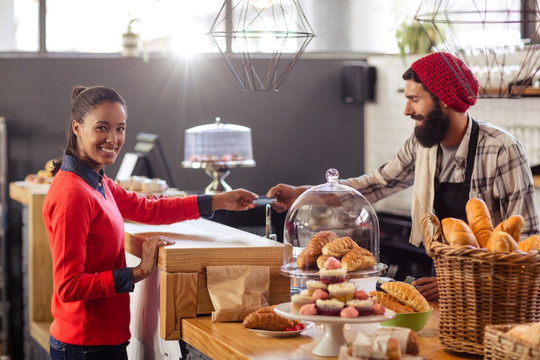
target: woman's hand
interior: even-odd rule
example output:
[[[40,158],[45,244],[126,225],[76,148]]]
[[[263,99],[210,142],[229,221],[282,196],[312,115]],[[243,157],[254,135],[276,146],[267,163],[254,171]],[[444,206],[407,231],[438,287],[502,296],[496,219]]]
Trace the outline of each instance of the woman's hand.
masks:
[[[252,201],[258,197],[255,193],[242,189],[234,190],[225,192],[218,194],[212,196],[212,210],[226,209],[227,210],[249,210],[257,206]]]
[[[174,245],[176,241],[164,237],[160,237],[156,239],[152,239],[148,240],[143,243],[142,250],[141,261],[137,267],[133,268],[133,282],[135,283],[142,280],[150,275],[155,270],[157,263],[157,259],[158,251],[159,247],[169,245]]]
[[[283,184],[278,184],[269,190],[266,195],[268,198],[277,197],[277,203],[272,205],[272,208],[278,212],[282,212],[288,210],[297,198],[305,191],[310,187],[308,186],[301,186],[297,187],[289,185]]]
[[[439,298],[438,286],[436,277],[426,277],[418,279],[412,282],[411,285],[415,286],[420,293],[429,301],[437,301]]]

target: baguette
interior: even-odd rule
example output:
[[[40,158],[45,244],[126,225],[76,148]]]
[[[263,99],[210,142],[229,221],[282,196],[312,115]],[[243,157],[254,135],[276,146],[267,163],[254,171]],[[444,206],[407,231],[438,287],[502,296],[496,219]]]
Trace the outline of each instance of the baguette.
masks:
[[[521,251],[528,252],[534,250],[540,250],[540,237],[537,235],[533,235],[528,238],[518,243],[518,246]]]
[[[494,231],[491,236],[488,242],[488,249],[492,251],[505,252],[511,252],[519,249],[518,245],[512,236],[508,233],[504,231]]]
[[[408,305],[400,303],[397,299],[390,295],[386,293],[379,291],[373,291],[369,292],[369,296],[375,296],[378,302],[386,308],[391,310],[397,313],[410,313],[415,312],[415,309]]]
[[[467,217],[468,224],[475,236],[481,248],[487,247],[487,243],[493,231],[494,231],[491,217],[486,204],[483,200],[476,198],[471,198],[467,203],[465,208]]]
[[[516,242],[519,242],[520,238],[520,235],[524,225],[524,218],[520,215],[513,215],[508,218],[500,223],[495,227],[494,231],[504,231],[508,233],[513,237]]]
[[[397,299],[400,302],[408,305],[415,309],[418,312],[422,312],[430,310],[431,308],[429,304],[423,295],[413,286],[407,283],[396,281],[391,282],[387,282],[381,285],[381,288],[386,292]]]
[[[450,218],[445,218],[441,221],[442,229],[444,237],[450,246],[459,247],[469,245],[479,248],[479,244],[473,232],[469,226],[463,220],[449,217]]]

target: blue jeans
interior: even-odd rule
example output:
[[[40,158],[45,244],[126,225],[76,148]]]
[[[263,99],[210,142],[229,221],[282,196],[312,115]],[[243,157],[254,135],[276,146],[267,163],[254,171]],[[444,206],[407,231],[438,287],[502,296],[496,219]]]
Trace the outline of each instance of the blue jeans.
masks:
[[[51,360],[128,360],[126,348],[129,342],[118,345],[88,346],[71,345],[61,342],[50,336],[49,340]]]

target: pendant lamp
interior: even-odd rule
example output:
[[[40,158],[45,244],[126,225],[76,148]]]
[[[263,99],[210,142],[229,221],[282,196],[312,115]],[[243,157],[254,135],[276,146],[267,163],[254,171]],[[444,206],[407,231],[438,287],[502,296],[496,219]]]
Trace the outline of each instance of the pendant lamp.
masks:
[[[436,31],[438,38],[443,40],[438,44],[432,44],[435,50],[448,52],[463,60],[479,80],[479,98],[509,98],[540,94],[536,78],[540,65],[540,14],[538,0],[509,0],[503,1],[469,0],[423,0],[413,18],[423,26],[425,32]]]
[[[282,83],[304,51],[306,47],[315,35],[297,0],[225,0],[208,34],[224,57],[243,90],[250,91],[277,91]],[[271,57],[261,56],[265,53],[269,53]]]

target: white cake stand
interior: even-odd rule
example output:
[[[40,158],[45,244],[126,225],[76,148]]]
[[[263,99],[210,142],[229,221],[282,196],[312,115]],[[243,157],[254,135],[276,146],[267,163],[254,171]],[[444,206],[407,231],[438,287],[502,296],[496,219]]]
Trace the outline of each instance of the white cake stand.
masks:
[[[186,161],[181,162],[183,167],[197,169],[204,169],[207,175],[211,177],[213,180],[205,189],[205,194],[215,195],[232,189],[224,180],[230,173],[230,169],[234,167],[254,167],[256,163],[254,160],[244,160],[242,161],[200,161],[196,162]]]
[[[346,343],[343,330],[344,325],[348,323],[359,324],[374,323],[381,322],[392,319],[396,314],[387,308],[384,315],[378,315],[360,316],[356,318],[342,318],[338,316],[307,315],[293,314],[291,310],[291,302],[275,305],[274,311],[282,316],[293,320],[308,321],[324,324],[324,333],[323,337],[317,346],[313,349],[312,353],[319,356],[339,356],[340,347]]]

